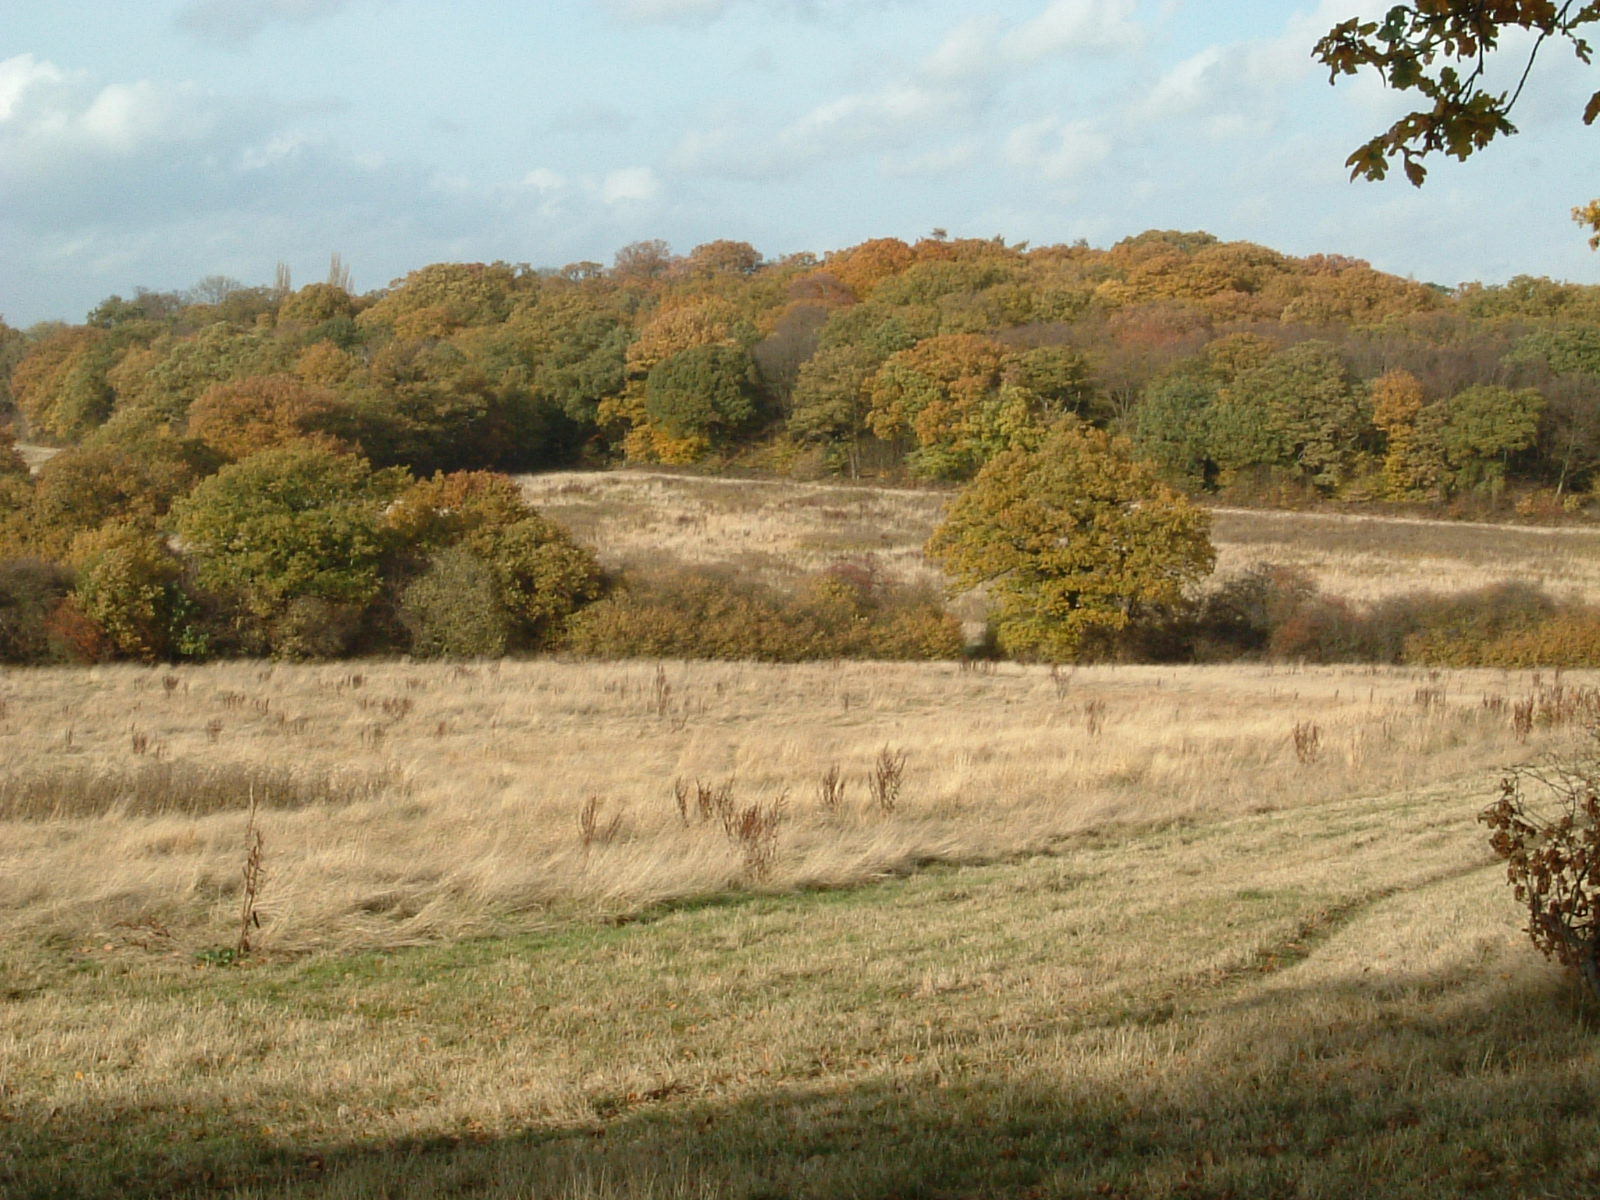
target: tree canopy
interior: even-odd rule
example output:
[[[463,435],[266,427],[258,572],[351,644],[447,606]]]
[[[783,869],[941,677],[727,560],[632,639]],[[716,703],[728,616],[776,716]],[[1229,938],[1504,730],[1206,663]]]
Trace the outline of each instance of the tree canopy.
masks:
[[[1207,514],[1157,478],[1153,469],[1135,456],[1130,442],[1070,421],[1057,426],[1036,450],[1010,449],[992,459],[954,501],[927,545],[928,554],[943,564],[955,588],[986,588],[995,604],[998,639],[1006,651],[1057,660],[1076,658],[1096,635],[1114,633],[1180,602],[1186,588],[1208,575],[1214,562]]]

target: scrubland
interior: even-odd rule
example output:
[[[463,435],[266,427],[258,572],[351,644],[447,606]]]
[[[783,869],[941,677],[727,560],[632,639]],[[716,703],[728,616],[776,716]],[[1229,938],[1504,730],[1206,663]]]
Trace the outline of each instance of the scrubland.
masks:
[[[546,660],[437,664],[398,661],[8,670],[0,679],[0,1195],[10,1196],[491,1197],[1157,1197],[1576,1196],[1600,1192],[1595,1016],[1569,978],[1536,956],[1477,818],[1504,767],[1578,745],[1600,674],[1269,665],[1050,668],[1012,664],[597,662]],[[696,556],[778,580],[866,552],[910,580],[939,495],[637,476],[535,478],[527,487],[615,565]],[[1593,587],[1581,535],[1346,525],[1309,547],[1294,532],[1321,518],[1219,513],[1222,556],[1300,555],[1325,581],[1392,578],[1504,568]]]

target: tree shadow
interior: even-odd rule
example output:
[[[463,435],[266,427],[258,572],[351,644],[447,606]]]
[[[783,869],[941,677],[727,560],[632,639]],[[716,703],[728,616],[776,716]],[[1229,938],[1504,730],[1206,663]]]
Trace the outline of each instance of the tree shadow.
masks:
[[[1207,1010],[1109,1026],[1061,1025],[1029,1031],[1026,1055],[1013,1062],[978,1062],[975,1044],[956,1051],[966,1064],[881,1063],[862,1078],[821,1077],[729,1101],[662,1092],[598,1102],[593,1120],[580,1126],[538,1126],[494,1138],[468,1127],[427,1138],[319,1143],[286,1140],[265,1125],[280,1105],[332,1112],[341,1099],[333,1086],[314,1096],[256,1090],[250,1106],[222,1112],[181,1088],[150,1095],[128,1111],[14,1109],[0,1128],[0,1192],[10,1200],[99,1196],[514,1197],[858,1197],[864,1200],[996,1196],[1228,1197],[1600,1195],[1600,1156],[1592,1115],[1600,1109],[1600,1076],[1586,1047],[1600,1021],[1559,973],[1548,971],[1503,981],[1388,976],[1229,998]],[[1221,1042],[1221,1030],[1277,1030],[1255,1044]],[[1334,1009],[1364,1016],[1327,1020]]]

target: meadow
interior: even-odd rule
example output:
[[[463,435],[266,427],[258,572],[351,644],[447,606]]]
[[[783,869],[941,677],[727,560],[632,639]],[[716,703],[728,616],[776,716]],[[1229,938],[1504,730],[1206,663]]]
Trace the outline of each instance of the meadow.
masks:
[[[10,670],[0,680],[0,1195],[10,1196],[489,1197],[1139,1197],[1574,1196],[1600,1191],[1595,1015],[1569,977],[1537,956],[1477,817],[1505,765],[1580,746],[1600,675],[1239,664],[1213,667],[589,662],[555,659],[447,664],[392,661]],[[771,510],[766,492],[708,481],[624,480],[644,502],[553,477],[528,482],[609,557],[662,554],[707,556],[740,520],[752,531],[736,565],[790,576],[816,555],[857,554],[875,526],[884,559],[913,574],[916,519],[931,520],[931,494],[795,489],[816,503]],[[1528,539],[1475,549],[1469,527],[1429,552],[1519,571],[1564,542]],[[1345,545],[1297,551],[1349,562]],[[1429,540],[1387,530],[1421,557]]]

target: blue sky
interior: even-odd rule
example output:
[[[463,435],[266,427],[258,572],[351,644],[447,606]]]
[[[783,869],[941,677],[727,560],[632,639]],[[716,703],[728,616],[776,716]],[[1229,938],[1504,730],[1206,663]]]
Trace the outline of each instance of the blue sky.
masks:
[[[681,252],[719,236],[748,241],[768,255],[836,249],[875,236],[920,237],[932,230],[1042,244],[1083,238],[1099,246],[1148,228],[1200,229],[1294,253],[1355,254],[1383,269],[1446,285],[1530,273],[1596,283],[1600,264],[1567,213],[1600,192],[1593,166],[1600,137],[1577,118],[1600,76],[1549,50],[1515,119],[1524,132],[1463,164],[1436,162],[1427,187],[1347,182],[1343,158],[1402,107],[1370,80],[1330,87],[1308,50],[1338,18],[1383,9],[1385,0],[1207,2],[1187,0],[454,0],[7,0],[0,32],[0,315],[19,327],[44,319],[76,320],[107,294],[183,288],[212,273],[265,284],[281,260],[300,284],[323,278],[336,250],[365,291],[430,262],[506,260],[544,266],[611,258],[627,242],[660,237]]]

